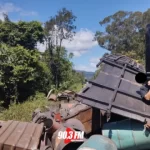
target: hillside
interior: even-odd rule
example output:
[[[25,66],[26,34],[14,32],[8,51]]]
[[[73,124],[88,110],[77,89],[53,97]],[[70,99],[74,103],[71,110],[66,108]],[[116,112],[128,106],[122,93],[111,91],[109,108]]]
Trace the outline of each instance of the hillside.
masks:
[[[81,70],[76,70],[77,72],[82,73],[83,73],[83,74],[87,80],[91,79],[93,76],[95,72],[89,72]]]

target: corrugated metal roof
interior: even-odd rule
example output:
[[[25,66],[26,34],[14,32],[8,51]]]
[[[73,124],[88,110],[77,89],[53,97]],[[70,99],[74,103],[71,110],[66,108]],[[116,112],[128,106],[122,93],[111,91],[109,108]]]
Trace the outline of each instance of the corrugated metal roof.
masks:
[[[81,92],[77,94],[77,100],[82,102],[83,103],[91,106],[97,108],[110,112],[134,119],[144,122],[145,119],[150,119],[150,106],[141,100],[140,91],[141,84],[136,83],[135,79],[135,75],[139,72],[144,72],[144,68],[142,65],[138,64],[130,58],[129,58],[125,56],[118,55],[114,55],[110,54],[112,55],[107,55],[100,60],[102,61],[98,64],[99,66],[101,62],[103,65],[102,69],[99,74],[95,80],[89,82],[86,86]]]

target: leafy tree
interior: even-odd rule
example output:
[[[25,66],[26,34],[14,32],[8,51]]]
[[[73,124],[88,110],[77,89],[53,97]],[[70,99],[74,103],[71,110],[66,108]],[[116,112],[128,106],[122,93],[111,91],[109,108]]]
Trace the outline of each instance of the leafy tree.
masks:
[[[48,70],[44,64],[45,63],[40,62],[40,56],[38,52],[34,50],[30,50],[30,51],[25,49],[21,46],[11,47],[4,44],[2,45],[1,43],[0,48],[0,88],[2,92],[3,90],[5,97],[5,106],[8,106],[12,100],[13,101],[18,102],[19,97],[24,98],[29,95],[34,93],[35,91],[39,89],[39,88],[44,89],[44,86],[46,86],[46,82],[44,79],[48,78],[49,74]]]
[[[67,52],[65,48],[63,46],[60,51],[60,57],[58,58],[56,53],[54,53],[53,58],[53,64],[51,65],[52,69],[50,69],[52,77],[51,75],[51,77],[50,81],[51,85],[55,85],[57,80],[59,79],[59,89],[61,89],[68,88],[70,84],[74,83],[73,82],[73,78],[72,80],[73,73],[72,69],[73,65],[71,61],[69,60],[71,59],[73,55],[71,54],[67,54]],[[50,52],[47,50],[46,50],[43,55],[43,61],[44,61],[49,65],[50,56]],[[57,74],[57,76],[54,75]],[[56,79],[57,77],[58,79]]]
[[[76,21],[76,16],[70,11],[65,8],[64,8],[60,10],[59,10],[57,14],[48,21],[45,24],[45,37],[48,44],[48,48],[50,57],[50,66],[54,80],[56,88],[59,88],[60,84],[63,78],[62,75],[63,74],[59,71],[62,70],[63,72],[66,71],[61,69],[64,68],[65,64],[64,63],[64,67],[61,63],[62,56],[61,57],[62,48],[62,44],[63,40],[70,40],[74,37],[73,36],[75,33],[76,26],[74,24],[75,19]],[[63,59],[62,61],[64,61],[64,57]],[[71,57],[73,56],[71,55],[70,55]],[[67,60],[66,62],[68,62]],[[67,67],[67,64],[66,65]]]
[[[95,38],[98,42],[100,46],[101,47],[106,49],[112,52],[113,53],[119,53],[124,54],[143,63],[144,61],[145,38],[145,28],[148,23],[150,23],[150,9],[149,9],[145,12],[138,12],[140,11],[135,12],[119,11],[114,14],[107,17],[100,21],[100,25],[105,27],[105,31],[97,31],[95,37]]]
[[[10,21],[7,15],[5,15],[5,21],[1,21],[0,24],[0,42],[3,43],[7,44],[11,46],[17,46],[18,44],[22,46],[27,49],[31,49],[30,50],[34,49],[38,41],[39,42],[43,42],[44,35],[44,31],[42,27],[40,22],[34,21],[29,22],[21,21],[20,21],[16,23]]]
[[[50,38],[56,38],[56,39],[53,44],[56,45],[57,48],[60,48],[62,44],[62,41],[66,39],[68,40],[73,38],[73,36],[75,33],[76,25],[75,27],[74,23],[76,19],[76,16],[74,16],[73,12],[66,9],[67,8],[62,8],[62,9],[58,11],[56,15],[53,17],[51,17],[51,19],[45,23],[45,31]]]
[[[7,15],[5,16],[5,20],[0,22],[0,94],[0,100],[4,100],[4,106],[7,107],[12,102],[21,102],[25,100],[28,96],[33,95],[37,91],[47,93],[50,88],[55,84],[57,89],[61,89],[68,88],[75,83],[82,81],[82,77],[73,70],[73,63],[69,60],[73,57],[72,53],[68,54],[66,50],[61,44],[63,39],[71,39],[73,35],[73,31],[76,27],[72,24],[76,16],[73,16],[72,12],[65,9],[61,9],[51,22],[59,31],[57,29],[57,35],[51,36],[52,29],[50,28],[46,33],[43,29],[40,23],[35,21],[29,22],[20,21],[16,23],[10,21]],[[46,38],[48,46],[46,51],[43,53],[36,51],[36,42],[43,42],[44,33]],[[54,38],[57,39],[54,42]],[[53,23],[54,19],[55,23]]]
[[[93,77],[92,80],[96,79],[99,74],[101,70],[100,66],[95,72]]]
[[[6,22],[10,22],[10,20],[7,14],[3,13],[4,21]]]

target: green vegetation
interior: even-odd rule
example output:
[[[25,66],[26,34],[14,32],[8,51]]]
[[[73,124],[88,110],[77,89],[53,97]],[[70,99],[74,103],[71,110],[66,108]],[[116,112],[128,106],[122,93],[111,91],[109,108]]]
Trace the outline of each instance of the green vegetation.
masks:
[[[7,109],[1,112],[3,113],[0,113],[0,120],[10,120],[27,121],[31,121],[32,114],[35,109],[40,108],[42,112],[43,111],[46,109],[45,106],[49,106],[50,105],[50,101],[48,104],[48,101],[46,99],[44,94],[42,93],[38,93],[34,96],[29,97],[27,101],[21,104],[17,104],[17,106],[15,103],[11,105],[10,105],[9,109]]]
[[[70,90],[74,90],[75,92],[79,92],[81,90],[84,83],[84,77],[81,73],[75,72],[73,73],[72,82],[74,84],[70,84],[69,88]]]
[[[112,52],[113,53],[120,53],[128,56],[136,60],[141,63],[145,62],[144,61],[145,40],[145,28],[148,23],[149,23],[150,13],[150,9],[149,9],[145,12],[141,12],[137,11],[135,12],[119,11],[114,14],[107,17],[100,21],[100,25],[104,26],[105,27],[105,31],[98,31],[95,36],[96,39],[101,47],[106,49]]]
[[[67,79],[72,79],[72,64],[69,59],[70,59],[74,56],[73,55],[72,53],[67,55],[67,51],[66,50],[62,45],[63,40],[71,40],[73,36],[75,33],[76,26],[74,24],[76,17],[73,13],[65,8],[63,8],[53,17],[48,21],[45,24],[44,31],[45,29],[45,38],[47,42],[48,47],[46,51],[47,54],[48,52],[48,57],[45,59],[49,64],[53,80],[52,79],[52,84],[54,84],[56,89],[61,88],[62,88],[64,85],[66,89],[70,84],[70,81]]]
[[[38,52],[33,50],[31,51],[25,49],[21,46],[19,46],[11,47],[1,43],[0,48],[0,76],[1,74],[0,83],[0,87],[2,94],[3,92],[3,97],[5,106],[9,105],[11,101],[14,102],[18,102],[19,100],[23,100],[25,99],[32,94],[41,89],[45,90],[45,85],[46,83],[45,78],[48,78],[49,74],[48,69],[44,68],[46,67],[44,63],[39,61],[40,56]]]
[[[5,20],[0,22],[0,94],[0,100],[1,108],[8,108],[0,114],[0,119],[4,120],[11,119],[29,121],[31,120],[31,112],[38,107],[44,109],[44,105],[49,105],[45,98],[45,97],[50,89],[54,89],[55,93],[67,89],[73,90],[79,92],[83,85],[84,81],[83,74],[73,70],[73,65],[71,61],[73,54],[68,52],[62,45],[63,40],[72,40],[75,33],[76,26],[74,24],[76,20],[76,16],[74,16],[73,12],[64,8],[59,10],[56,15],[51,17],[48,21],[46,21],[43,28],[40,22],[34,21],[29,22],[21,21],[15,23],[10,21],[9,17],[5,15]],[[145,35],[145,28],[147,23],[149,23],[150,13],[150,8],[145,12],[133,12],[119,11],[114,14],[107,17],[100,21],[100,25],[105,25],[105,30],[95,32],[95,38],[99,42],[99,46],[108,50],[112,53],[118,53],[129,56],[141,63],[144,63]],[[42,43],[45,41],[47,46],[44,53],[38,51],[36,47],[37,43]],[[95,79],[101,69],[100,67],[95,73],[93,79]]]
[[[2,20],[0,23],[0,42],[4,43],[11,46],[15,46],[20,45],[27,49],[33,50],[38,42],[43,42],[44,35],[44,31],[42,27],[40,22],[34,21],[28,22],[20,21],[16,23],[12,22],[8,19],[8,15],[7,18],[5,15],[5,19],[4,23]]]
[[[58,13],[45,23],[43,28],[41,23],[37,21],[26,22],[24,21],[20,21],[16,23],[12,22],[7,15],[4,15],[5,19],[4,21],[0,21],[0,109],[6,109],[0,113],[0,119],[4,120],[11,119],[26,121],[31,121],[31,113],[38,107],[43,108],[47,103],[45,97],[50,89],[54,89],[55,92],[59,92],[63,90],[68,89],[72,90],[79,91],[84,80],[84,77],[80,74],[73,70],[73,65],[71,61],[73,55],[72,53],[68,54],[67,50],[62,45],[62,40],[71,40],[75,32],[75,27],[74,23],[76,19],[72,12],[64,8],[60,10],[59,9]],[[37,43],[42,43],[45,41],[48,46],[43,53],[38,51],[37,46],[36,48]],[[42,93],[44,94],[35,94],[38,92]]]

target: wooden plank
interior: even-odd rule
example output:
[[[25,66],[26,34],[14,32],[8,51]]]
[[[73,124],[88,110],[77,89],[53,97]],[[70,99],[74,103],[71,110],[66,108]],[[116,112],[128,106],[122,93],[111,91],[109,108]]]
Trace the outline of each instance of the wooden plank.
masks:
[[[35,131],[36,127],[38,124],[32,123],[28,123],[24,132],[16,145],[16,149],[14,150],[24,150],[28,148],[30,142]]]
[[[30,150],[37,149],[39,144],[43,129],[44,125],[45,124],[38,124],[36,127],[36,128],[32,137],[29,145],[27,149],[28,150]]]
[[[7,130],[5,130],[5,133],[4,131],[0,137],[0,150],[3,150],[2,147],[3,149],[3,145],[4,143],[14,130],[18,124],[20,122],[16,121],[14,121],[11,123],[12,124],[8,126]]]
[[[4,150],[14,150],[15,148],[15,146],[19,140],[25,129],[28,123],[26,122],[19,122],[19,123],[16,127],[12,132],[4,143]]]
[[[2,122],[2,127],[0,129],[0,137],[2,135],[11,124],[13,121],[11,119],[10,121],[4,122]],[[0,120],[0,122],[1,122],[1,121]]]

